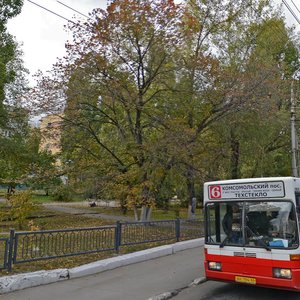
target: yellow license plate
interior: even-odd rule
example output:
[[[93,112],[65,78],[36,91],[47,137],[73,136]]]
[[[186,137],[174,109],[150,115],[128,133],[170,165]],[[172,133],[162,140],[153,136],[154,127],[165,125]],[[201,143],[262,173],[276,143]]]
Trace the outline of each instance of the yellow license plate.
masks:
[[[239,276],[235,276],[235,282],[250,284],[255,285],[256,283],[256,278],[247,277]]]

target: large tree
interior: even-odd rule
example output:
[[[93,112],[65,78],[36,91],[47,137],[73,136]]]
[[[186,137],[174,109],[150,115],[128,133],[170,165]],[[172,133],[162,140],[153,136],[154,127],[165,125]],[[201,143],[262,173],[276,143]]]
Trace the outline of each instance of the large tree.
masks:
[[[67,61],[67,65],[58,67],[67,78],[66,90],[67,102],[65,110],[65,124],[69,129],[64,149],[70,148],[88,152],[92,158],[106,165],[106,170],[110,171],[117,185],[126,184],[127,191],[124,196],[131,194],[143,206],[150,208],[153,203],[152,188],[149,182],[149,173],[146,167],[146,163],[149,158],[147,146],[155,136],[155,131],[163,128],[156,107],[166,101],[168,87],[174,77],[172,57],[174,45],[176,41],[175,31],[177,8],[173,1],[114,1],[108,6],[107,11],[95,10],[92,16],[97,22],[88,24],[84,27],[80,24],[74,27],[74,43],[68,46],[70,60]],[[127,174],[124,182],[124,174]]]
[[[32,165],[41,159],[38,148],[34,147],[37,143],[33,143],[32,134],[29,124],[30,115],[28,110],[23,107],[26,92],[28,92],[26,76],[28,72],[24,67],[22,57],[23,53],[20,46],[8,32],[6,26],[9,19],[14,17],[20,13],[23,4],[23,0],[2,0],[0,10],[0,150],[1,156],[0,163],[1,167],[0,176],[0,181],[12,187],[18,184],[27,182],[28,176],[32,176]]]
[[[290,145],[289,133],[290,87],[292,81],[299,67],[299,54],[291,37],[285,28],[282,20],[278,18],[273,18],[263,22],[262,24],[254,24],[249,30],[256,33],[256,37],[255,42],[252,47],[252,53],[247,63],[247,67],[258,79],[262,78],[262,84],[258,84],[255,92],[250,100],[242,106],[237,107],[234,114],[226,117],[222,123],[222,127],[221,131],[224,143],[224,148],[229,150],[227,156],[230,162],[229,167],[230,172],[225,176],[232,178],[263,176],[290,175],[289,151]],[[277,30],[274,32],[274,25]]]
[[[51,112],[60,108],[64,113],[63,151],[68,167],[76,172],[80,169],[82,178],[89,178],[89,182],[101,181],[99,188],[105,190],[107,196],[116,197],[134,206],[140,205],[149,209],[158,198],[180,191],[190,204],[200,191],[200,184],[207,178],[228,176],[228,168],[237,174],[238,157],[231,156],[232,161],[223,172],[210,166],[214,164],[219,167],[222,157],[225,161],[231,148],[224,144],[220,132],[230,133],[232,154],[238,154],[238,138],[246,128],[243,123],[234,125],[239,115],[250,122],[260,117],[251,113],[266,107],[265,103],[271,94],[277,99],[277,87],[282,81],[285,68],[292,65],[291,60],[282,65],[278,55],[289,53],[280,51],[287,38],[273,52],[262,44],[269,28],[275,28],[272,24],[273,18],[281,26],[280,19],[269,5],[269,1],[256,0],[238,1],[228,1],[214,0],[210,1],[192,0],[176,5],[170,0],[141,1],[135,0],[112,0],[106,11],[96,9],[87,23],[71,25],[74,35],[73,43],[67,45],[69,55],[55,67],[52,79],[41,77],[38,88],[42,107]],[[275,140],[277,128],[265,145]],[[226,122],[232,122],[232,126],[227,126]],[[217,124],[223,124],[221,130]],[[273,127],[271,117],[269,124]]]
[[[23,2],[22,0],[3,0],[0,9],[0,108],[2,112],[3,110],[3,102],[5,99],[5,86],[10,83],[14,81],[16,72],[12,67],[13,61],[15,60],[17,51],[17,45],[13,38],[7,31],[6,25],[9,18],[13,17],[20,13]]]
[[[182,171],[186,180],[187,195],[191,208],[192,200],[196,198],[197,191],[196,182],[218,177],[217,173],[211,174],[209,163],[214,163],[219,167],[224,150],[218,145],[219,151],[212,150],[211,146],[216,145],[217,139],[212,137],[212,127],[222,121],[225,128],[230,128],[231,139],[232,163],[227,168],[231,168],[231,175],[238,176],[236,166],[239,149],[236,133],[239,122],[244,123],[242,119],[246,114],[241,114],[237,116],[241,110],[248,111],[249,116],[256,102],[254,110],[265,109],[269,94],[278,95],[277,88],[280,83],[280,75],[284,73],[288,63],[284,67],[279,65],[279,58],[274,56],[287,53],[289,51],[282,51],[283,47],[289,40],[277,14],[270,6],[269,1],[225,1],[215,0],[211,1],[191,0],[186,3],[182,20],[180,46],[176,59],[178,70],[177,92],[174,96],[181,99],[176,108],[177,110],[175,126],[172,133],[173,139],[179,140],[177,153],[182,154],[176,157],[181,159]],[[276,47],[268,49],[261,44],[264,39],[269,34],[268,30],[273,29],[280,24],[285,36],[276,42]],[[212,154],[204,155],[209,148]],[[248,120],[255,122],[255,115]],[[230,122],[230,120],[236,120],[235,124]],[[293,62],[289,61],[289,68]],[[224,122],[226,116],[228,124]],[[268,61],[263,60],[268,57]]]

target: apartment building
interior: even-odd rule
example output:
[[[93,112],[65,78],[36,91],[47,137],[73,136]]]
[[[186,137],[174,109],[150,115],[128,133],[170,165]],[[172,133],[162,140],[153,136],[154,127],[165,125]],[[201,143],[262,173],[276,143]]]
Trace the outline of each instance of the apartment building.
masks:
[[[62,115],[50,115],[43,117],[40,122],[40,129],[41,135],[40,150],[43,151],[48,151],[52,154],[55,155],[60,153],[61,151],[61,141],[60,143],[61,137]]]

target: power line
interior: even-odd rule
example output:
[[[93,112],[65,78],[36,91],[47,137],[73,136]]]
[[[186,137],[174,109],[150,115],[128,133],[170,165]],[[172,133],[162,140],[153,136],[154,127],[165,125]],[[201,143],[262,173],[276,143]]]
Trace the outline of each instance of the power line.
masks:
[[[31,0],[26,0],[33,4],[55,15],[63,19],[76,25],[77,24],[73,21],[51,10],[43,6],[38,4]],[[92,20],[90,17],[71,7],[58,0],[57,1],[58,3],[68,8],[81,15],[90,20]],[[293,10],[286,1],[287,0],[282,0],[283,3],[294,17],[299,24],[300,24],[300,21]],[[286,33],[275,23],[275,24],[276,27],[285,38],[286,34]],[[298,11],[300,14],[300,12],[293,0],[290,0]],[[253,8],[252,4],[251,7]]]
[[[31,0],[26,0],[29,2],[49,12],[65,20],[74,24],[77,24],[71,20],[68,19],[58,14],[53,11],[42,6],[38,4]]]
[[[291,0],[291,1],[299,13],[300,13],[300,11],[297,6],[294,2],[293,0]]]
[[[57,0],[58,3],[70,9],[83,16],[87,18],[88,19],[92,19],[90,17],[73,8],[65,4],[60,1]]]
[[[299,24],[300,24],[300,20],[299,19],[296,15],[292,8],[290,6],[286,1],[287,0],[282,0],[283,3],[295,19],[298,23]]]
[[[273,19],[272,22],[282,36],[284,38],[288,37],[286,30],[285,32],[280,26],[279,28],[279,24],[277,24],[276,20]],[[272,31],[275,35],[276,39],[277,40],[281,42],[282,41],[278,35],[278,33],[273,26]],[[258,11],[254,8],[253,4],[250,4],[250,7],[256,12]],[[257,36],[261,34],[261,33],[260,31]],[[285,46],[287,43],[286,41]]]

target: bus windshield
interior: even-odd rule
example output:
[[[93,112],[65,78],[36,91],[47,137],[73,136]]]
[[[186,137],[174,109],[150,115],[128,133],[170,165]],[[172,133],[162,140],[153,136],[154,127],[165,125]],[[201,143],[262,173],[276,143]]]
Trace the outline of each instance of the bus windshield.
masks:
[[[286,201],[271,201],[266,200],[262,201],[226,201],[210,202],[206,204],[206,243],[211,244],[217,244],[221,247],[228,246],[262,247],[268,250],[272,248],[286,249],[291,248],[297,248],[299,243],[297,226],[296,221],[296,214],[293,203]]]

